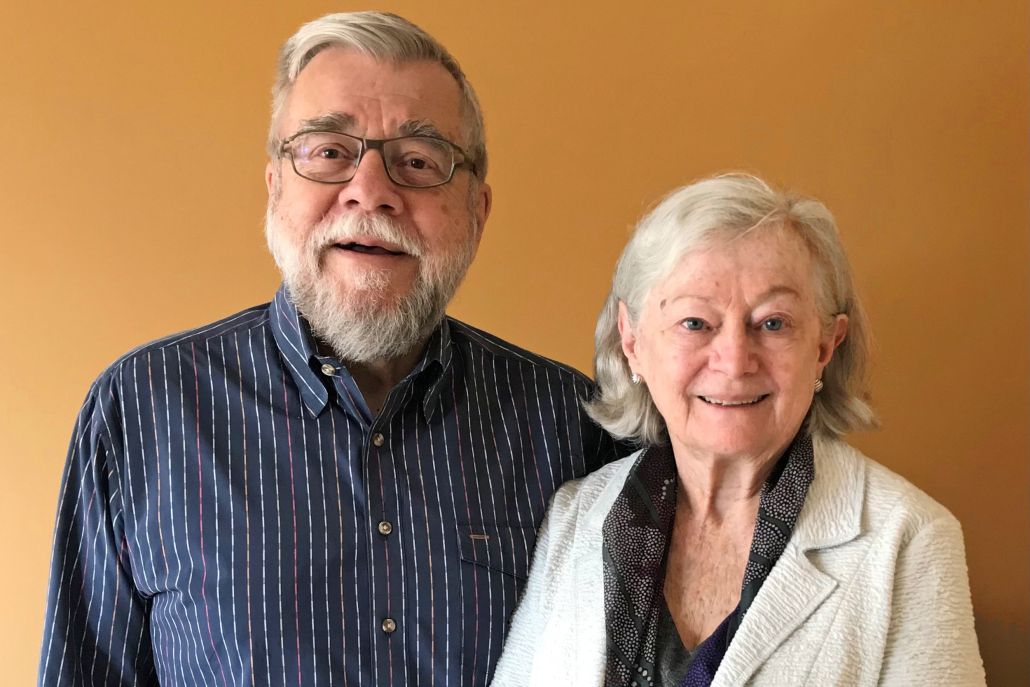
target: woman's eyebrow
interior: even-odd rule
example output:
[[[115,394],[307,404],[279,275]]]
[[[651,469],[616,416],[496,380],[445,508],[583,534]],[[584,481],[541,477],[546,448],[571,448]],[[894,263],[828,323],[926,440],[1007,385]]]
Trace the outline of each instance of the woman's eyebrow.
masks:
[[[785,285],[776,285],[767,289],[758,295],[755,301],[760,303],[780,295],[784,295],[801,300],[801,295],[795,288]],[[685,293],[687,294],[680,294],[671,298],[663,300],[659,306],[663,308],[676,302],[685,299],[699,300],[705,302],[711,302],[715,299],[698,294]]]
[[[786,295],[797,299],[801,299],[801,294],[795,288],[785,285],[777,285],[771,287],[759,295],[756,300],[758,302],[762,302],[770,299],[776,296],[782,295]]]
[[[710,302],[714,300],[713,298],[696,294],[686,293],[688,294],[680,294],[668,299],[663,299],[661,303],[661,307],[664,307],[685,299],[698,300],[706,302]]]

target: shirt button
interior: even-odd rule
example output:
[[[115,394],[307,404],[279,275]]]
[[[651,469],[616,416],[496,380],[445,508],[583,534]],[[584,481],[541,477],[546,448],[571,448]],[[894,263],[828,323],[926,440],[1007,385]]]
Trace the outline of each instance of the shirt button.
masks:
[[[385,440],[383,435],[380,433],[375,433],[372,438],[373,444],[377,447],[381,447],[384,443]]]
[[[394,632],[396,629],[396,624],[394,620],[390,618],[386,618],[382,623],[382,630],[388,634]]]
[[[329,376],[333,376],[336,372],[336,368],[330,364],[326,363],[321,366],[321,371],[324,375]]]
[[[378,526],[378,531],[383,535],[388,535],[392,533],[393,528],[391,523],[387,521],[381,521]]]

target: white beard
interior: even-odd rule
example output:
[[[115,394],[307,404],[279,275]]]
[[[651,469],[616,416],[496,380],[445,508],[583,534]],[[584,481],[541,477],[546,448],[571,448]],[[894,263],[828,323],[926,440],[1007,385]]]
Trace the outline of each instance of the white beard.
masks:
[[[350,213],[320,222],[310,233],[303,246],[294,246],[281,226],[274,203],[270,201],[266,216],[265,227],[268,246],[280,270],[294,304],[310,325],[314,334],[331,348],[342,361],[361,363],[398,358],[410,352],[423,341],[444,318],[446,308],[464,277],[475,255],[474,218],[470,224],[467,238],[454,253],[439,257],[428,256],[424,240],[410,234],[384,214],[362,215]],[[324,273],[325,258],[334,245],[360,235],[376,238],[394,245],[418,261],[418,273],[410,290],[398,297],[389,298],[390,271],[369,269],[358,275],[352,275],[345,290]]]

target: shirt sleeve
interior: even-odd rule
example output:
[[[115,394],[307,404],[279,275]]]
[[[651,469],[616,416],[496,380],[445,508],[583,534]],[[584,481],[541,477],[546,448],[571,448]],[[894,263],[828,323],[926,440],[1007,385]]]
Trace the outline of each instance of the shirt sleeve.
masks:
[[[124,533],[121,482],[121,446],[117,404],[103,377],[92,388],[80,412],[72,438],[60,492],[53,545],[45,621],[38,676],[39,686],[157,684],[152,654],[148,618],[149,600],[137,590],[131,573],[129,544]]]
[[[890,622],[879,684],[883,687],[910,685],[944,685],[984,687],[985,677],[976,637],[961,528],[957,520],[949,515],[935,520],[923,528],[900,553],[896,567]]]

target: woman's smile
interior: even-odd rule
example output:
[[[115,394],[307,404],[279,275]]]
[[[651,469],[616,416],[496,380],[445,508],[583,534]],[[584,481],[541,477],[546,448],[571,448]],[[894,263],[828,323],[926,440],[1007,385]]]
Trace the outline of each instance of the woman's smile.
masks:
[[[756,396],[748,397],[727,397],[699,395],[698,398],[710,405],[726,408],[741,409],[752,407],[759,404],[769,397],[769,393]]]

